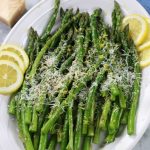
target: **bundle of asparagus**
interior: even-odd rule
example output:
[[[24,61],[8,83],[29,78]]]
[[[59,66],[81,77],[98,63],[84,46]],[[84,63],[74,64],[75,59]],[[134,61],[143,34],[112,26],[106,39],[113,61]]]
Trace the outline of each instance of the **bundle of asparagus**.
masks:
[[[92,143],[100,144],[100,133],[106,132],[105,142],[109,143],[114,141],[121,129],[127,125],[128,132],[129,136],[135,133],[135,122],[137,105],[139,97],[141,74],[135,46],[129,34],[129,27],[121,28],[123,16],[119,4],[115,1],[115,7],[112,14],[112,27],[110,27],[104,22],[101,9],[95,9],[91,16],[86,12],[80,12],[78,8],[74,14],[72,9],[63,10],[63,8],[60,9],[60,16],[61,24],[57,31],[53,33],[50,33],[55,23],[59,9],[60,0],[55,0],[55,5],[53,14],[48,23],[46,28],[40,37],[32,27],[30,30],[28,44],[26,51],[30,59],[30,65],[25,75],[25,79],[23,84],[19,91],[12,96],[9,105],[9,113],[15,116],[18,124],[19,131],[19,135],[25,146],[25,150],[54,150],[58,142],[62,150],[77,150],[81,149],[86,150],[91,149]]]

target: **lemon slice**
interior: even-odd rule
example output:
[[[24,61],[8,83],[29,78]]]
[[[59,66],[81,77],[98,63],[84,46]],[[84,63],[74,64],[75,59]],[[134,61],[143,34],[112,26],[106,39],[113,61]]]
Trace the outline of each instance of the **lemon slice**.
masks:
[[[8,51],[1,51],[0,54],[0,60],[8,60],[13,62],[17,64],[20,68],[23,74],[25,72],[25,68],[26,69],[24,64],[21,58],[16,54],[12,52]]]
[[[144,68],[150,65],[150,49],[149,49],[145,51],[142,51],[139,56],[140,60],[140,65],[143,69]]]
[[[138,50],[139,52],[147,49],[150,48],[150,19],[149,18],[145,18],[148,23],[148,34],[146,39],[143,43],[143,44],[138,47]]]
[[[136,46],[140,45],[146,38],[147,37],[148,29],[148,24],[147,22],[142,16],[138,15],[130,15],[126,17],[123,20],[123,27],[124,27],[129,24],[129,27],[130,33],[133,39]]]
[[[148,41],[143,44],[137,48],[139,52],[143,51],[149,48],[150,48],[150,41]],[[149,37],[150,38],[150,37]],[[150,39],[149,40],[150,40]]]
[[[0,94],[10,94],[18,90],[18,89],[21,85],[23,81],[23,76],[22,72],[18,66],[13,62],[6,60],[0,60]]]
[[[13,45],[3,45],[0,47],[0,51],[4,51],[5,50],[13,52],[17,54],[23,61],[25,66],[25,71],[28,67],[29,63],[29,59],[25,51],[23,51],[25,50],[20,47]]]

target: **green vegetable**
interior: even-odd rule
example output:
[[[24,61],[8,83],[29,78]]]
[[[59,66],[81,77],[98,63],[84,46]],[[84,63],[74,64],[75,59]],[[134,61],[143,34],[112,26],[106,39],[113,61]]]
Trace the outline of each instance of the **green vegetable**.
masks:
[[[44,33],[42,34],[41,39],[42,41],[46,41],[50,35],[52,29],[56,21],[57,15],[59,10],[60,0],[55,0],[54,10],[52,16],[51,14],[50,19],[46,28],[45,29]]]
[[[61,144],[60,143],[61,150],[65,150],[67,146],[69,135],[69,123],[68,116],[66,113],[66,115],[63,128],[63,132]]]
[[[111,100],[110,102],[109,98],[107,98],[104,105],[102,109],[102,114],[100,119],[99,126],[102,130],[106,130],[107,125],[106,125],[108,117],[108,113],[110,112],[111,104]]]
[[[130,109],[128,118],[128,122],[127,127],[129,136],[130,135],[135,134],[135,126],[136,112],[139,98],[140,90],[140,86],[141,74],[140,67],[138,62],[136,62],[135,67],[136,80],[135,78],[134,83],[132,95],[132,97]]]
[[[17,114],[16,113],[16,96],[17,98],[16,94],[13,94],[10,98],[10,100],[8,108],[8,112],[13,115]]]
[[[89,91],[89,93],[87,99],[86,107],[84,115],[83,125],[83,129],[85,125],[85,127],[88,125],[94,125],[94,112],[91,111],[94,111],[95,103],[95,98],[97,90],[98,87],[100,82],[103,80],[105,72],[105,69],[102,69],[97,75],[96,80],[95,78],[95,82],[93,82],[91,87]]]
[[[50,139],[50,144],[49,142],[48,150],[55,150],[57,142],[57,136],[56,135],[52,135]]]
[[[40,137],[40,141],[38,150],[45,150],[47,144],[48,136],[49,135],[45,134],[41,133]]]
[[[83,115],[82,104],[83,106],[82,101],[78,106],[77,119],[75,131],[74,144],[74,150],[80,150],[81,146],[82,131],[82,121]]]
[[[34,150],[33,144],[31,138],[28,128],[28,127],[25,122],[25,108],[24,110],[25,106],[25,102],[26,101],[22,100],[22,105],[21,103],[22,107],[21,112],[22,128],[23,136],[23,140],[26,150]]]
[[[99,115],[96,121],[96,127],[93,139],[93,143],[95,144],[99,144],[100,140],[100,134],[101,130],[99,126],[100,119],[100,115]]]
[[[92,144],[91,137],[86,136],[85,138],[84,136],[83,148],[81,149],[86,150],[91,150],[92,148]]]
[[[66,148],[68,150],[73,150],[73,143],[74,139],[73,126],[73,119],[72,106],[68,108],[68,113],[69,127],[69,140],[68,144]]]

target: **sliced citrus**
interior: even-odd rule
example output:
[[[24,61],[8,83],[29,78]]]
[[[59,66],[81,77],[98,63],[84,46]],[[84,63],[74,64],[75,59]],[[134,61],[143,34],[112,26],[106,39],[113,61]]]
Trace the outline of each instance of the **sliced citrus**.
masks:
[[[144,68],[150,65],[150,49],[149,49],[145,51],[142,51],[139,56],[140,60],[140,65],[143,69]]]
[[[142,51],[147,49],[150,48],[150,19],[149,18],[145,18],[148,23],[148,31],[147,38],[146,38],[144,42],[143,40],[142,46],[141,44],[138,48],[138,51]]]
[[[13,45],[3,45],[0,47],[0,51],[4,51],[5,50],[13,52],[17,54],[18,54],[18,55],[23,61],[25,65],[25,69],[27,69],[29,64],[29,59],[26,53],[23,48]]]
[[[20,68],[23,74],[25,72],[25,68],[26,69],[24,64],[22,60],[18,55],[13,52],[9,51],[1,51],[0,54],[0,60],[8,60],[13,62],[17,64]]]
[[[129,27],[130,33],[133,39],[136,46],[140,45],[146,38],[147,37],[148,29],[148,24],[146,20],[145,20],[142,16],[138,15],[133,14],[135,15],[130,15],[125,17],[123,20],[123,27],[126,27],[124,26],[129,25]]]
[[[144,43],[137,48],[139,52],[146,50],[146,49],[150,48],[150,41],[148,41]],[[149,38],[149,40],[150,40],[150,39]]]
[[[10,94],[18,90],[18,89],[21,85],[23,81],[23,76],[22,72],[18,66],[18,65],[13,62],[6,60],[0,60],[0,71],[1,69],[0,74],[0,94]]]

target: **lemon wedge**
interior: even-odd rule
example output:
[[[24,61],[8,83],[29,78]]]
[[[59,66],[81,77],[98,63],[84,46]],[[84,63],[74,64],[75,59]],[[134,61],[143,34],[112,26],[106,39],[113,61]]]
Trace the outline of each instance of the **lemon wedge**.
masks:
[[[23,76],[22,72],[18,66],[18,65],[13,62],[6,60],[0,60],[0,71],[1,69],[0,74],[0,94],[10,94],[18,90],[18,89],[21,85],[23,81]]]
[[[150,49],[149,49],[145,51],[142,51],[139,56],[140,60],[140,65],[143,69],[144,68],[150,65]]]
[[[135,15],[130,15],[125,17],[123,20],[123,27],[126,27],[124,26],[129,25],[129,28],[132,39],[133,39],[136,46],[140,45],[147,37],[148,31],[148,24],[146,20],[141,16],[139,15],[137,15],[133,14]]]
[[[16,54],[10,51],[0,51],[0,60],[8,60],[17,64],[21,70],[22,72],[23,73],[24,73],[26,69],[24,64],[21,58]]]
[[[28,67],[29,63],[29,59],[26,53],[23,48],[13,45],[3,45],[0,47],[0,51],[4,51],[5,50],[10,51],[15,53],[21,58],[24,63],[25,67],[25,71]]]
[[[146,50],[146,49],[150,48],[150,18],[145,18],[148,23],[148,33],[147,37],[143,43],[141,43],[143,44],[139,46],[138,49],[139,52]]]

